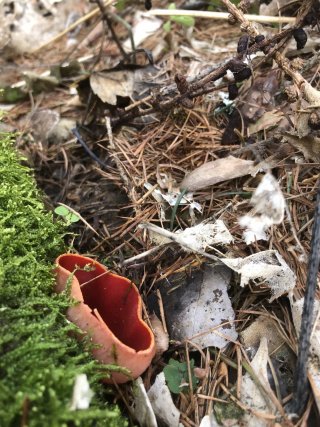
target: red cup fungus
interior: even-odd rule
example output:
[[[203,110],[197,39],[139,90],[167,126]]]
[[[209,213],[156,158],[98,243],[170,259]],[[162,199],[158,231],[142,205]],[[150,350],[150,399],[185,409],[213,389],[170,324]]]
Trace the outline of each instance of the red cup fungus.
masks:
[[[93,356],[99,361],[106,364],[113,364],[124,367],[130,370],[131,378],[121,373],[112,373],[111,378],[106,379],[106,382],[124,383],[139,376],[150,364],[155,354],[155,344],[153,332],[142,319],[142,301],[137,287],[128,279],[109,272],[106,267],[90,258],[74,254],[63,254],[56,259],[56,292],[63,292],[69,285],[71,296],[79,303],[67,309],[67,318],[76,325],[85,333],[89,335],[93,343],[100,347],[93,349]]]

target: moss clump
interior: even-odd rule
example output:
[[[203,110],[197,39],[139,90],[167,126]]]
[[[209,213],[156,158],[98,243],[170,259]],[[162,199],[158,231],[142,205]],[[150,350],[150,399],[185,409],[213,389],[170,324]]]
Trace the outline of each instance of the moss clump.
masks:
[[[45,211],[41,198],[28,168],[21,165],[9,136],[0,135],[0,331],[0,425],[7,427],[26,426],[30,427],[73,426],[122,426],[126,425],[117,408],[106,405],[102,401],[103,386],[99,382],[99,365],[91,359],[89,350],[85,343],[80,344],[69,333],[76,328],[66,320],[65,310],[72,303],[66,294],[56,295],[53,290],[52,264],[55,258],[63,249],[63,225],[53,222],[51,213]],[[86,373],[95,393],[89,409],[72,411],[70,405],[75,378],[79,373]]]

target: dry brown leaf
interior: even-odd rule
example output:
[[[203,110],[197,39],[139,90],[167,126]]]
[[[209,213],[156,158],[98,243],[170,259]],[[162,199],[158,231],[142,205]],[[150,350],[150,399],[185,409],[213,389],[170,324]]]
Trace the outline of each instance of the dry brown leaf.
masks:
[[[249,128],[250,135],[254,134],[260,131],[265,129],[266,130],[271,127],[276,126],[283,117],[283,115],[280,111],[276,110],[272,110],[274,111],[269,111],[265,112],[261,118],[255,123],[249,125],[248,130]]]
[[[300,138],[296,135],[286,132],[285,135],[285,139],[291,144],[302,152],[306,160],[312,160],[316,162],[320,162],[320,138],[314,137],[312,135],[308,135]]]
[[[254,161],[239,159],[232,156],[227,157],[210,162],[204,164],[193,171],[184,178],[180,185],[180,189],[185,189],[189,191],[194,191],[205,188],[220,182],[225,181],[243,176],[257,172],[254,166]]]
[[[117,96],[127,97],[131,97],[134,87],[134,73],[131,71],[112,71],[110,72],[101,72],[93,73],[90,77],[90,84],[93,91],[102,101],[111,105],[117,105]]]
[[[169,338],[168,334],[164,329],[162,323],[158,317],[153,313],[154,314],[149,315],[149,319],[154,333],[156,346],[156,354],[159,358],[164,352],[168,350],[169,344]]]

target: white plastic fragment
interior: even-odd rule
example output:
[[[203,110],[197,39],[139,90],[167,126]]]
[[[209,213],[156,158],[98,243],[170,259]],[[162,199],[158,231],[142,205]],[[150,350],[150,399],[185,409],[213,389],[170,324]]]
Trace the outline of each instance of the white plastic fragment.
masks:
[[[148,396],[143,383],[143,382],[140,376],[134,381],[133,394],[134,400],[133,405],[131,408],[131,412],[138,422],[141,427],[157,427],[157,421]]]
[[[154,412],[159,420],[165,425],[169,427],[179,427],[179,423],[180,413],[174,404],[172,400],[171,394],[167,386],[165,380],[164,372],[160,372],[162,373],[158,374],[154,383],[147,393],[147,395],[151,403]]]
[[[291,291],[295,287],[296,279],[295,275],[278,252],[274,250],[269,250],[265,251],[262,251],[244,258],[228,258],[220,259],[223,263],[241,275],[241,280],[240,285],[243,287],[248,284],[250,280],[262,280],[271,289],[272,295],[270,302],[279,297],[283,294]]]
[[[76,376],[73,390],[73,394],[71,403],[70,408],[72,410],[84,409],[88,409],[92,398],[94,394],[90,387],[86,374],[80,374]]]
[[[246,243],[249,244],[257,240],[267,240],[266,230],[274,224],[279,224],[283,221],[285,206],[285,201],[278,183],[271,173],[266,173],[254,193],[250,202],[253,207],[252,213],[241,217],[240,216],[239,223],[245,230],[243,236]]]
[[[241,390],[241,402],[248,406],[255,411],[269,415],[275,412],[275,408],[271,401],[264,396],[248,372],[242,377]],[[262,337],[259,348],[254,358],[251,363],[251,365],[258,379],[265,387],[270,388],[267,372],[268,354],[268,350],[267,337]],[[270,425],[270,420],[255,416],[253,413],[246,411],[242,419],[243,424],[248,427],[266,427]]]

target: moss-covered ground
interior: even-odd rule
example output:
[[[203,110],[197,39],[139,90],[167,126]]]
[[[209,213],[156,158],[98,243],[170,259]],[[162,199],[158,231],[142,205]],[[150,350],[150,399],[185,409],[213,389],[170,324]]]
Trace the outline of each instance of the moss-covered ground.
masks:
[[[72,302],[66,294],[56,295],[53,291],[54,278],[52,272],[52,267],[55,257],[64,250],[63,238],[65,230],[62,224],[53,220],[51,213],[46,211],[29,168],[23,165],[12,145],[11,136],[0,135],[0,341],[0,426],[7,427],[25,426],[31,427],[70,426],[123,426],[127,424],[120,414],[119,409],[103,402],[103,386],[99,381],[100,371],[97,363],[91,359],[88,346],[75,340],[70,333],[75,327],[66,320],[65,313],[67,308]],[[75,378],[79,373],[86,373],[95,394],[89,409],[72,411],[70,405]]]

